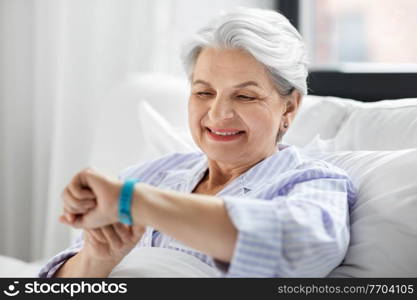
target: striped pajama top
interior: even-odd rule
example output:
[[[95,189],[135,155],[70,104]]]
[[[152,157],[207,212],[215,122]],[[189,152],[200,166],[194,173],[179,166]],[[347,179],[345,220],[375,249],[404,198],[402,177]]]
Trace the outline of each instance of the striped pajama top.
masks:
[[[321,160],[315,159],[294,146],[279,144],[277,152],[261,161],[231,182],[216,195],[223,199],[228,215],[238,231],[238,236],[231,262],[227,264],[220,262],[205,254],[191,248],[160,232],[148,227],[136,247],[163,247],[185,252],[218,270],[221,277],[324,277],[342,262],[346,253],[350,238],[349,227],[349,211],[356,198],[356,189],[345,171]],[[153,186],[187,193],[191,193],[203,177],[208,167],[206,155],[200,151],[189,153],[174,153],[146,163],[129,167],[121,173],[119,179],[136,178]],[[40,270],[38,277],[51,277],[64,262],[78,252],[83,246],[83,239],[81,234],[72,246],[53,257]]]

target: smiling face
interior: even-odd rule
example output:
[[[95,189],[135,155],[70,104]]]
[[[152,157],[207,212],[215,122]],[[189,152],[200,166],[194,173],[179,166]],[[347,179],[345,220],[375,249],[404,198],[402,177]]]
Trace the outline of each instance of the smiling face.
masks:
[[[254,163],[273,154],[276,150],[276,138],[281,124],[286,117],[290,117],[286,122],[290,122],[291,116],[286,116],[287,105],[285,99],[280,96],[269,77],[266,68],[248,53],[237,49],[224,49],[204,48],[198,56],[193,72],[189,102],[189,124],[194,141],[210,159],[229,165],[249,164]]]

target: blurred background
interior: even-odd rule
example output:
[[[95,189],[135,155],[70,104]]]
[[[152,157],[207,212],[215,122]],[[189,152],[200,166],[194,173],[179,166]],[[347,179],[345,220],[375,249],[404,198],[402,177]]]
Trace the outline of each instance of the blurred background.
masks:
[[[99,113],[105,99],[118,86],[138,73],[161,73],[184,79],[184,75],[179,57],[181,42],[221,11],[240,6],[275,9],[285,14],[301,32],[308,46],[310,61],[310,94],[331,95],[369,101],[416,96],[417,82],[417,1],[405,0],[218,0],[0,0],[0,254],[28,261],[50,257],[68,246],[72,237],[70,229],[57,222],[61,209],[60,195],[63,188],[77,171],[91,164],[92,140],[99,122]]]

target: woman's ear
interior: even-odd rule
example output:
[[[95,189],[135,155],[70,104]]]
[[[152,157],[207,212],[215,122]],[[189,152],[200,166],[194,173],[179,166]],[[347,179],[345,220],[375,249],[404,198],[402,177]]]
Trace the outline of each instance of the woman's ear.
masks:
[[[282,116],[281,122],[276,140],[276,143],[281,141],[283,137],[289,128],[296,114],[297,113],[302,101],[302,94],[298,91],[294,89],[289,95],[285,97],[284,102],[285,100],[285,105],[284,112]]]
[[[302,102],[302,95],[299,91],[294,89],[289,95],[285,97],[285,106],[286,104],[285,110],[283,116],[284,117],[288,120],[288,124],[292,122]]]

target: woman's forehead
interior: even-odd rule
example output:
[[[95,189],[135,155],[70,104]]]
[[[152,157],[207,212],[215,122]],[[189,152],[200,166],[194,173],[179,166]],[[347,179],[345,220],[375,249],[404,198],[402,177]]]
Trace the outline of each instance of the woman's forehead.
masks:
[[[270,80],[265,67],[249,54],[239,49],[223,49],[205,48],[200,54],[196,62],[193,74],[193,84],[198,83],[202,84],[213,81],[220,81],[234,86],[237,85],[256,86],[263,88],[270,85]]]
[[[238,49],[224,49],[208,48],[204,48],[199,55],[196,62],[196,68],[209,69],[215,69],[235,71],[247,70],[252,72],[264,70],[264,66],[260,63],[251,55],[245,51]]]

